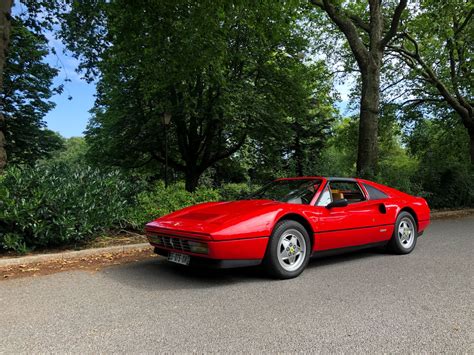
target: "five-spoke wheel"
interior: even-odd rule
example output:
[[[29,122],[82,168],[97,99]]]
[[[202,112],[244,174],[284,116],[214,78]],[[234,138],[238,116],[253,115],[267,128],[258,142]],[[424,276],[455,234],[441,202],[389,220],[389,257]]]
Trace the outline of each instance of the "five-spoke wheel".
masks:
[[[311,251],[311,245],[308,233],[304,227],[298,222],[291,220],[283,220],[276,225],[271,236],[265,257],[264,264],[269,273],[278,278],[283,279],[292,278],[298,276],[304,269],[308,262]]]
[[[388,245],[390,250],[398,254],[407,254],[411,252],[414,248],[416,244],[417,236],[417,227],[416,222],[412,214],[404,211],[399,214],[399,215],[395,224],[395,227],[393,235]]]
[[[280,236],[279,241],[278,260],[280,264],[284,269],[288,271],[292,271],[297,270],[301,266],[304,261],[306,252],[307,252],[306,242],[301,232],[295,229],[288,229]]]

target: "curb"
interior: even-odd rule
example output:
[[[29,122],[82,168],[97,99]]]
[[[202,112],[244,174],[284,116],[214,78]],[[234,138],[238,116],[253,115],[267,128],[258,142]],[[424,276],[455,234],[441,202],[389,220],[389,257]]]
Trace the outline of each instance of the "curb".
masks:
[[[57,253],[35,255],[20,257],[0,259],[0,268],[18,265],[30,264],[47,262],[60,259],[65,260],[73,259],[98,255],[109,253],[110,254],[120,254],[129,251],[139,251],[151,248],[150,244],[146,243],[142,243],[138,244],[122,245],[99,248],[86,249],[77,251],[73,251]]]
[[[463,209],[465,210],[437,211],[431,212],[431,220],[454,218],[466,217],[467,216],[474,215],[474,209]]]

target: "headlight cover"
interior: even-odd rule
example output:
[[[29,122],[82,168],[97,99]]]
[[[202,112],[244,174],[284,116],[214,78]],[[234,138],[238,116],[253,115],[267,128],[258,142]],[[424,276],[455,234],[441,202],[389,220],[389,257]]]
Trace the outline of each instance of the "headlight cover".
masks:
[[[188,242],[190,249],[191,252],[201,254],[208,254],[208,245],[205,243],[198,242],[194,241],[188,241]]]

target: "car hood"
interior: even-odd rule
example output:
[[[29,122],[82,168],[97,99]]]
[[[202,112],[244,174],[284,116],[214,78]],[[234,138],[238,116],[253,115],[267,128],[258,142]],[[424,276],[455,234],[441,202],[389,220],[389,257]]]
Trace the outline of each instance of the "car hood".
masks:
[[[265,224],[268,219],[264,216],[273,211],[278,210],[278,206],[282,203],[270,200],[238,200],[240,201],[222,202],[213,202],[200,204],[183,209],[162,217],[146,225],[148,231],[165,229],[169,230],[211,235],[235,225],[243,223],[256,217],[259,217],[261,223]]]

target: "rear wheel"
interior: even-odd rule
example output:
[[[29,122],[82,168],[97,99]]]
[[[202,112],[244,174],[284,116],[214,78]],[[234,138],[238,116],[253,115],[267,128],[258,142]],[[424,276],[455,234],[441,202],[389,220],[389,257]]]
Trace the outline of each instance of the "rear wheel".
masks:
[[[414,217],[409,213],[404,211],[399,214],[397,219],[392,237],[388,245],[389,249],[393,252],[397,254],[407,254],[411,252],[415,248],[418,234],[417,231],[417,226]]]
[[[275,227],[270,238],[263,264],[268,272],[273,276],[280,279],[287,279],[296,277],[302,272],[308,263],[311,251],[311,246],[309,236],[305,228],[298,222],[291,220],[285,220],[278,223]]]

